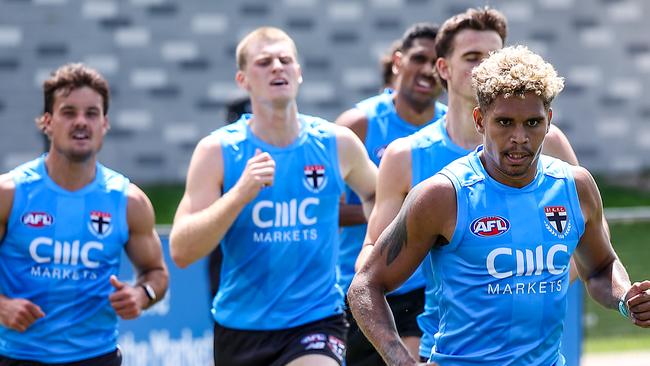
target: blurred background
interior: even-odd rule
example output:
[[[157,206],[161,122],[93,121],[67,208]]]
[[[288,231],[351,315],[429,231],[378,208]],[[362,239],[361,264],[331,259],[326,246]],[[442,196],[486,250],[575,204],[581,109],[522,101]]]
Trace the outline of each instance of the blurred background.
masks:
[[[279,26],[288,32],[297,43],[305,81],[299,95],[300,112],[332,119],[358,101],[377,93],[381,84],[379,58],[410,24],[421,21],[441,23],[448,17],[469,7],[488,5],[500,10],[509,18],[508,44],[525,44],[555,65],[567,86],[554,103],[554,122],[567,134],[582,164],[596,174],[612,226],[612,239],[633,279],[650,278],[648,240],[650,233],[647,210],[629,206],[650,206],[650,99],[644,97],[650,93],[650,0],[504,0],[482,1],[446,0],[276,0],[214,1],[202,0],[0,0],[0,168],[3,172],[42,153],[45,140],[32,121],[42,112],[41,84],[51,71],[66,62],[83,62],[105,74],[113,90],[109,115],[112,125],[99,159],[106,165],[120,171],[145,188],[155,205],[158,224],[170,224],[180,195],[192,150],[199,139],[226,122],[226,104],[244,95],[234,83],[235,66],[234,55],[237,42],[247,32],[261,25]],[[605,311],[588,300],[584,303],[585,353],[650,349],[650,332],[633,328],[614,312]]]

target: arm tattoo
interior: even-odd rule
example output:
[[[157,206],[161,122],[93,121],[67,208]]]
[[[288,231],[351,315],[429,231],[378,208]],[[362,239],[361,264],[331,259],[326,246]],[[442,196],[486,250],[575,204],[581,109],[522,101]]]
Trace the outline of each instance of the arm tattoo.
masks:
[[[402,209],[393,223],[391,223],[387,229],[386,234],[382,241],[380,249],[382,254],[387,250],[387,257],[386,266],[390,265],[396,258],[406,244],[407,239],[406,210]]]
[[[388,251],[386,264],[389,265],[395,260],[404,247],[406,247],[408,234],[407,227],[408,212],[415,203],[415,200],[421,188],[422,187],[416,186],[407,195],[403,204],[396,218],[387,228],[385,233],[386,235],[380,246],[381,251],[379,252],[383,254],[384,250]]]

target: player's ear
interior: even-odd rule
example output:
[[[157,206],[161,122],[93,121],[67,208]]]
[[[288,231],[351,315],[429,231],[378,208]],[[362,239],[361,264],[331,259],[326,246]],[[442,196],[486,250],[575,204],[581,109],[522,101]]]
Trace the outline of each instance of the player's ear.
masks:
[[[391,68],[392,72],[394,75],[398,75],[401,67],[403,54],[401,51],[395,51],[391,56],[392,60],[392,64]]]
[[[449,70],[448,64],[446,59],[442,57],[438,57],[435,64],[437,73],[440,78],[446,81],[450,80],[449,79]]]
[[[248,87],[246,77],[244,73],[240,70],[236,71],[235,80],[238,86],[243,89],[248,91]]]
[[[483,134],[485,130],[484,122],[484,117],[480,107],[478,107],[478,106],[474,108],[473,113],[473,117],[475,125],[476,130],[480,133]]]
[[[553,113],[551,108],[549,108],[547,114],[547,121],[546,132],[548,133],[552,119]]]

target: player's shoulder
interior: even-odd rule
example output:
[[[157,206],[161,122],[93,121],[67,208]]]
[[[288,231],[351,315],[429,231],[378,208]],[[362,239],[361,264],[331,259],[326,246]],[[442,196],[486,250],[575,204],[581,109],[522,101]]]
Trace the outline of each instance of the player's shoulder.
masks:
[[[348,127],[334,124],[330,124],[330,130],[333,136],[335,137],[337,145],[340,147],[346,148],[353,145],[357,145],[361,147],[363,144],[359,137],[355,132]]]
[[[388,145],[382,156],[382,160],[387,159],[396,159],[398,160],[408,156],[410,156],[412,148],[412,140],[410,136],[405,137],[397,138]]]
[[[380,112],[387,105],[393,103],[393,99],[396,95],[394,89],[386,88],[383,92],[360,101],[356,103],[355,108],[363,112],[368,115],[371,115]]]
[[[140,187],[133,183],[129,183],[126,195],[127,195],[129,211],[147,214],[153,214],[153,208],[150,200],[144,191]]]
[[[236,145],[247,139],[248,131],[248,121],[253,116],[250,114],[243,114],[240,119],[232,123],[223,126],[213,131],[208,135],[202,138],[197,145],[197,147],[206,148],[210,147],[215,148],[216,146],[227,145]]]
[[[418,205],[437,212],[441,212],[440,208],[455,207],[456,203],[456,190],[449,177],[443,174],[436,174],[419,183],[414,187],[409,194],[410,195],[416,196],[412,198]]]
[[[357,108],[352,108],[342,113],[335,121],[335,124],[339,126],[343,126],[348,128],[353,131],[359,136],[363,135],[367,129],[368,121],[368,117],[364,112]]]
[[[572,175],[577,187],[579,188],[585,188],[587,189],[596,188],[596,184],[595,180],[590,172],[585,168],[581,166],[576,166],[565,163],[568,167],[568,169]]]
[[[12,175],[9,172],[4,174],[0,175],[0,218],[6,218],[13,204],[14,195],[15,191],[15,182]]]
[[[44,161],[44,157],[43,156],[24,163],[16,167],[6,174],[16,183],[19,184],[27,184],[36,182],[44,180],[44,174],[45,170],[43,168]]]
[[[14,179],[12,173],[5,173],[0,175],[0,195],[4,196],[6,194],[12,194],[16,187]]]
[[[426,126],[414,133],[408,136],[407,137],[411,145],[412,145],[418,148],[424,148],[444,142],[446,139],[446,134],[444,130],[444,124],[443,119],[439,119],[434,122]]]

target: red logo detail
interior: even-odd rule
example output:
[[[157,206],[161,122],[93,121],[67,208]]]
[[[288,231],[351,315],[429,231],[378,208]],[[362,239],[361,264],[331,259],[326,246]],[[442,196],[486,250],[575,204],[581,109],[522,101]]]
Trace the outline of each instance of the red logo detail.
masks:
[[[507,219],[497,216],[487,216],[481,218],[475,219],[471,224],[470,228],[473,233],[478,236],[488,237],[493,236],[497,236],[502,234],[508,231],[510,227],[510,223]]]
[[[562,212],[566,212],[566,208],[563,206],[545,206],[544,209],[545,213],[553,213],[558,212],[558,213]]]
[[[23,215],[21,219],[22,223],[28,226],[38,228],[52,225],[54,220],[50,214],[43,212],[30,212]]]

